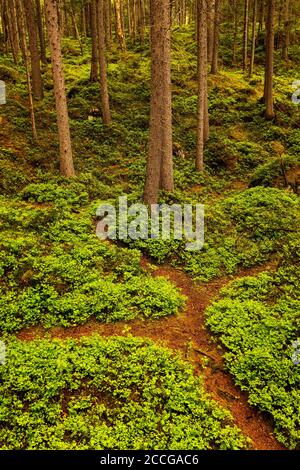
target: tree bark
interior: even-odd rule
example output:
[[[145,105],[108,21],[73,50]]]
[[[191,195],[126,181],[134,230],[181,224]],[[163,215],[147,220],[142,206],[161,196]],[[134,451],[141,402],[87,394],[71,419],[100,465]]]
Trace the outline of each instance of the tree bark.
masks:
[[[126,46],[125,35],[123,26],[122,15],[122,5],[121,0],[115,0],[115,7],[116,27],[116,32],[119,44],[122,51],[126,51]]]
[[[110,125],[112,121],[111,117],[108,88],[106,55],[105,36],[104,13],[104,0],[97,0],[97,15],[98,35],[98,39],[100,78],[100,84],[101,104],[103,121],[106,125]]]
[[[204,149],[205,141],[207,137],[206,122],[208,112],[207,107],[207,0],[197,0],[197,18],[199,35],[198,36],[198,113],[197,136],[196,168],[196,170],[202,172],[204,169]]]
[[[213,45],[212,60],[211,73],[213,74],[217,74],[218,72],[219,44],[219,36],[220,14],[220,0],[215,0],[215,5],[214,24]]]
[[[248,41],[249,21],[249,0],[244,0],[244,23],[243,44],[243,71],[245,72],[247,68],[248,60]]]
[[[275,11],[275,0],[268,0],[267,7],[266,37],[266,52],[265,75],[265,82],[264,97],[266,108],[266,118],[272,120],[275,116],[274,110],[273,89],[273,83],[274,61],[274,33]]]
[[[40,44],[40,49],[41,59],[44,64],[48,63],[47,62],[46,54],[45,39],[44,34],[43,19],[41,5],[40,0],[35,0],[36,9],[37,23],[39,36]]]
[[[256,30],[257,10],[257,0],[253,0],[253,9],[252,28],[252,37],[251,54],[250,67],[249,71],[249,75],[250,77],[253,75],[255,58],[256,42]]]
[[[233,65],[236,66],[237,64],[237,49],[238,29],[238,15],[237,0],[234,0],[233,8],[234,12],[233,13],[234,15],[233,20],[234,24],[233,31],[234,31],[233,36],[233,56],[232,61],[233,59]]]
[[[91,66],[90,79],[91,82],[95,82],[98,81],[98,72],[99,72],[98,68],[99,64],[98,45],[97,19],[97,13],[96,0],[92,0],[91,3],[91,17],[90,15],[91,23],[92,48]]]
[[[11,44],[13,56],[16,65],[19,61],[19,38],[18,33],[17,18],[16,13],[15,0],[10,0],[8,1],[9,15],[9,22],[11,34]]]
[[[20,43],[21,47],[24,52],[24,58],[26,74],[29,103],[30,114],[33,139],[37,141],[38,137],[37,135],[35,115],[33,98],[31,80],[30,76],[29,61],[29,53],[26,40],[26,34],[23,7],[21,0],[15,0],[16,4],[16,10],[18,15],[19,21],[19,31]]]
[[[171,81],[171,66],[170,62],[171,48],[171,31],[170,4],[169,0],[150,0],[150,28],[151,50],[151,100],[150,123],[150,132],[149,151],[147,163],[146,180],[144,195],[144,202],[149,205],[157,203],[159,190],[162,189],[172,191],[174,187],[173,178],[172,135]]]
[[[75,175],[71,143],[69,123],[67,103],[66,97],[64,76],[59,27],[58,21],[57,0],[45,0],[45,7],[46,19],[49,43],[50,47],[53,73],[54,89],[56,105],[58,130],[60,147],[60,164],[61,174],[67,177],[71,177]]]
[[[42,82],[40,52],[39,53],[37,32],[35,19],[34,8],[32,0],[23,0],[24,2],[25,11],[29,41],[29,46],[31,62],[32,86],[33,92],[33,96],[40,101],[43,97],[43,86]]]
[[[290,0],[285,0],[284,5],[284,30],[283,51],[283,58],[287,63],[289,58],[288,54],[290,39]]]

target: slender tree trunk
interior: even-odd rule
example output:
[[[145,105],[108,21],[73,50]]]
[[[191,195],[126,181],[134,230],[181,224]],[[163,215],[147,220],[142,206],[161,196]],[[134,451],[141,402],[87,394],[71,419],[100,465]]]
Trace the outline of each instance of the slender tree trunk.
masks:
[[[248,60],[248,41],[249,21],[249,0],[244,0],[244,24],[243,45],[243,71],[245,72],[247,68]]]
[[[86,19],[85,17],[86,11],[84,7],[84,5],[82,5],[81,9],[81,13],[80,17],[81,25],[80,24],[82,36],[85,38],[87,37],[86,23]]]
[[[97,13],[98,35],[99,61],[100,75],[100,92],[101,96],[102,112],[103,122],[107,125],[111,124],[112,119],[111,118],[109,98],[108,88],[107,73],[106,51],[105,42],[105,37],[104,14],[104,0],[97,0]]]
[[[258,30],[260,34],[263,30],[264,23],[265,9],[265,0],[260,0],[259,15],[259,26]]]
[[[284,5],[284,30],[283,51],[283,58],[287,63],[289,58],[288,55],[289,46],[290,38],[290,0],[285,0]]]
[[[8,53],[9,45],[9,29],[7,13],[5,0],[1,0],[1,16],[2,28],[4,45],[6,54]]]
[[[172,137],[171,87],[170,60],[171,45],[170,16],[170,4],[169,0],[150,0],[150,25],[151,47],[151,99],[149,151],[147,163],[146,182],[144,196],[145,203],[149,205],[157,203],[159,190],[161,188],[169,191],[173,190],[174,185],[173,180]]]
[[[45,0],[45,10],[48,35],[51,53],[55,97],[56,105],[58,130],[60,146],[60,164],[61,174],[67,177],[71,177],[75,175],[73,161],[68,114],[63,66],[58,18],[57,4],[56,0]]]
[[[208,10],[207,14],[208,28],[207,37],[208,35],[208,60],[209,64],[212,64],[213,51],[214,35],[214,26],[215,6],[215,0],[211,0],[207,6]],[[197,11],[196,10],[197,8],[193,10]],[[197,3],[196,6],[197,7]]]
[[[73,26],[74,32],[75,37],[79,44],[81,52],[81,55],[83,55],[83,50],[82,43],[78,27],[76,19],[76,17],[72,3],[70,6],[70,13]]]
[[[25,13],[26,17],[29,40],[29,46],[31,62],[32,85],[33,93],[34,97],[39,100],[43,98],[43,88],[41,70],[40,58],[40,54],[38,46],[38,42],[36,25],[34,12],[34,8],[32,0],[24,0]]]
[[[257,10],[257,0],[253,0],[253,9],[252,28],[252,37],[251,54],[250,67],[249,72],[249,76],[251,77],[253,73],[254,69],[255,56],[256,42],[256,30]]]
[[[198,29],[199,33],[198,40],[198,114],[197,137],[196,167],[196,170],[202,172],[204,169],[204,149],[205,141],[207,137],[205,127],[206,127],[207,99],[207,0],[197,0],[197,4],[198,10],[197,15]]]
[[[104,0],[105,8],[105,19],[106,39],[106,44],[107,50],[110,50],[111,46],[112,38],[112,9],[111,0]]]
[[[16,0],[16,10],[18,15],[19,21],[19,34],[21,47],[24,52],[24,58],[26,73],[27,86],[28,90],[29,104],[32,132],[33,138],[36,142],[38,140],[35,117],[33,97],[32,90],[30,74],[29,59],[29,53],[26,40],[26,34],[23,7],[21,0]]]
[[[233,65],[236,66],[237,64],[237,48],[238,28],[238,17],[237,0],[234,0],[233,6],[234,14],[233,23],[234,21],[234,26],[233,45]]]
[[[218,68],[219,46],[219,37],[220,15],[220,0],[215,0],[215,7],[214,24],[213,45],[212,61],[211,72],[213,74],[217,74],[218,72]]]
[[[122,51],[126,51],[126,46],[125,35],[123,26],[122,15],[122,5],[121,0],[115,0],[115,7],[116,27],[116,32],[119,44]]]
[[[43,19],[42,13],[40,0],[35,0],[36,10],[37,23],[39,36],[40,44],[40,53],[42,62],[45,64],[47,63],[46,53],[45,40],[44,34]]]
[[[98,47],[98,43],[97,20],[97,15],[96,0],[91,0],[91,17],[90,15],[91,23],[92,46],[92,48],[91,69],[90,76],[90,82],[94,82],[98,81],[98,68],[99,64]]]
[[[139,8],[140,14],[139,27],[139,31],[140,41],[142,45],[144,44],[145,34],[145,9],[144,2],[143,0],[139,0]]]
[[[11,44],[14,61],[17,64],[19,61],[19,43],[18,30],[16,12],[15,4],[15,0],[9,0],[8,2],[9,14],[9,20],[11,35]]]
[[[266,118],[272,120],[275,116],[274,110],[273,89],[273,83],[274,61],[274,33],[275,11],[275,0],[268,0],[267,9],[266,36],[266,53],[265,76],[265,84],[264,97],[266,108]]]

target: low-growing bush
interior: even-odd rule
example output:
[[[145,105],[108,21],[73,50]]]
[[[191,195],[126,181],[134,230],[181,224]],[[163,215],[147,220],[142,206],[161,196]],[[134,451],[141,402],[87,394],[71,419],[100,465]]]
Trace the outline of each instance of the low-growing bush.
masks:
[[[264,273],[256,277],[248,277],[235,281],[222,291],[222,299],[214,303],[206,312],[207,324],[211,330],[220,340],[226,349],[225,358],[228,369],[233,375],[237,384],[244,390],[248,391],[249,403],[256,406],[262,411],[267,413],[272,417],[277,438],[285,445],[294,449],[300,447],[300,400],[299,396],[300,378],[300,368],[297,360],[297,351],[293,346],[299,340],[300,324],[300,269],[299,258],[294,251],[292,260],[286,260],[283,266],[275,273]],[[295,255],[298,260],[295,265]]]
[[[8,345],[6,364],[0,366],[0,438],[2,450],[39,450],[43,449],[62,450],[116,450],[151,449],[180,450],[239,449],[247,447],[247,442],[233,422],[230,414],[212,401],[204,391],[200,380],[193,376],[192,369],[169,351],[142,339],[128,338],[101,339],[94,337],[89,339],[58,341],[43,340],[26,343],[15,341]]]

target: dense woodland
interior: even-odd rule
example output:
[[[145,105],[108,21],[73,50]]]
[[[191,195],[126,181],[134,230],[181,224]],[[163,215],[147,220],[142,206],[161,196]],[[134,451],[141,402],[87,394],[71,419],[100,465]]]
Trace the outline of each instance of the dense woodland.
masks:
[[[6,99],[0,103],[0,354],[0,442],[1,450],[174,449],[202,450],[257,449],[271,450],[300,449],[300,41],[299,0],[0,0],[0,80],[5,83]],[[200,251],[186,251],[184,241],[155,239],[100,241],[96,235],[97,209],[102,202],[118,206],[119,196],[127,196],[130,204],[205,204],[205,247]]]

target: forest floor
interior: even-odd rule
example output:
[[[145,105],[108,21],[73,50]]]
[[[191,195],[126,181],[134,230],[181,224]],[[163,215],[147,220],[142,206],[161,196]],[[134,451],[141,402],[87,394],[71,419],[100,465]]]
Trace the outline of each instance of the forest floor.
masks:
[[[239,427],[245,436],[250,438],[254,449],[259,450],[282,450],[286,449],[276,440],[273,434],[271,421],[261,413],[250,406],[247,401],[247,394],[242,392],[234,383],[232,376],[226,370],[222,356],[224,352],[213,340],[205,325],[205,310],[218,295],[221,289],[231,282],[233,278],[225,278],[214,280],[202,286],[196,285],[188,275],[181,271],[168,265],[159,266],[153,270],[153,266],[145,256],[141,262],[143,268],[152,272],[153,276],[167,278],[186,296],[187,300],[185,310],[179,314],[158,320],[135,320],[128,322],[123,321],[116,323],[101,324],[93,320],[85,325],[68,328],[56,327],[46,330],[40,326],[22,330],[17,336],[19,340],[28,341],[45,337],[64,339],[69,338],[78,338],[98,334],[105,337],[132,335],[153,340],[171,349],[193,365],[195,374],[203,378],[205,390],[222,406],[230,411],[234,419],[235,424]],[[256,275],[263,271],[270,271],[274,268],[273,263],[266,265],[243,270],[233,279]]]
[[[175,193],[171,196],[162,195],[162,202],[205,204],[207,216],[207,246],[200,256],[183,257],[175,245],[131,245],[111,253],[94,254],[95,218],[96,206],[103,202],[116,203],[118,197],[126,194],[131,202],[139,202],[142,196],[148,140],[149,102],[149,51],[142,54],[134,48],[122,56],[117,49],[110,52],[108,63],[111,102],[114,122],[110,128],[105,127],[95,106],[99,101],[99,84],[89,82],[91,44],[87,43],[82,57],[75,41],[67,39],[64,44],[65,71],[72,139],[77,177],[71,181],[64,181],[59,174],[57,134],[50,67],[44,69],[45,99],[36,105],[38,144],[32,140],[27,107],[27,94],[24,70],[20,67],[8,83],[9,99],[0,118],[0,224],[4,228],[2,251],[5,277],[1,275],[0,305],[0,327],[5,331],[12,327],[18,339],[25,342],[40,338],[78,339],[95,335],[109,338],[114,336],[147,338],[171,350],[193,366],[194,374],[202,380],[208,395],[231,413],[236,425],[252,442],[252,448],[259,450],[285,450],[274,435],[293,448],[299,445],[299,402],[297,396],[299,372],[290,359],[292,342],[298,338],[299,236],[296,197],[282,175],[282,160],[292,181],[300,167],[300,120],[291,99],[291,82],[300,72],[295,58],[295,68],[278,67],[275,85],[277,118],[270,123],[265,120],[261,99],[263,88],[263,57],[257,58],[256,74],[250,80],[226,62],[218,76],[209,76],[211,137],[206,149],[206,170],[204,175],[197,174],[194,169],[197,106],[196,51],[193,31],[175,31],[172,71],[173,95]],[[141,267],[153,276],[168,279],[186,298],[186,307],[180,313],[153,319],[145,312],[146,319],[122,320],[113,323],[105,311],[99,321],[91,315],[85,324],[84,305],[80,316],[74,312],[85,294],[85,263],[106,281],[107,297],[114,306],[114,294],[108,290],[113,283],[124,288],[127,282],[126,275],[139,279],[139,253],[143,254]],[[232,301],[240,308],[241,322],[230,326],[230,333],[244,356],[247,351],[249,360],[232,371],[224,355],[227,351],[236,360],[237,353],[220,345],[222,338],[206,325],[206,311],[220,296],[221,291],[233,281],[254,275],[251,286],[240,288],[236,298],[227,296],[225,312],[216,319],[230,318]],[[47,290],[58,295],[53,304],[59,314],[51,325],[84,323],[79,326],[44,328],[39,321],[48,313],[40,296],[39,288],[42,283]],[[31,292],[30,302],[16,327],[10,311],[22,312],[19,299]],[[274,286],[258,276],[263,271],[278,272]],[[11,71],[11,60],[1,56],[0,66]],[[150,292],[137,294],[151,300],[156,295],[152,287]],[[20,331],[19,325],[36,325]],[[161,296],[152,311],[160,308]],[[256,323],[262,323],[260,337]],[[273,333],[278,345],[271,341]],[[116,259],[110,270],[110,260]],[[244,309],[244,296],[248,303]],[[77,273],[74,266],[81,266]]]

